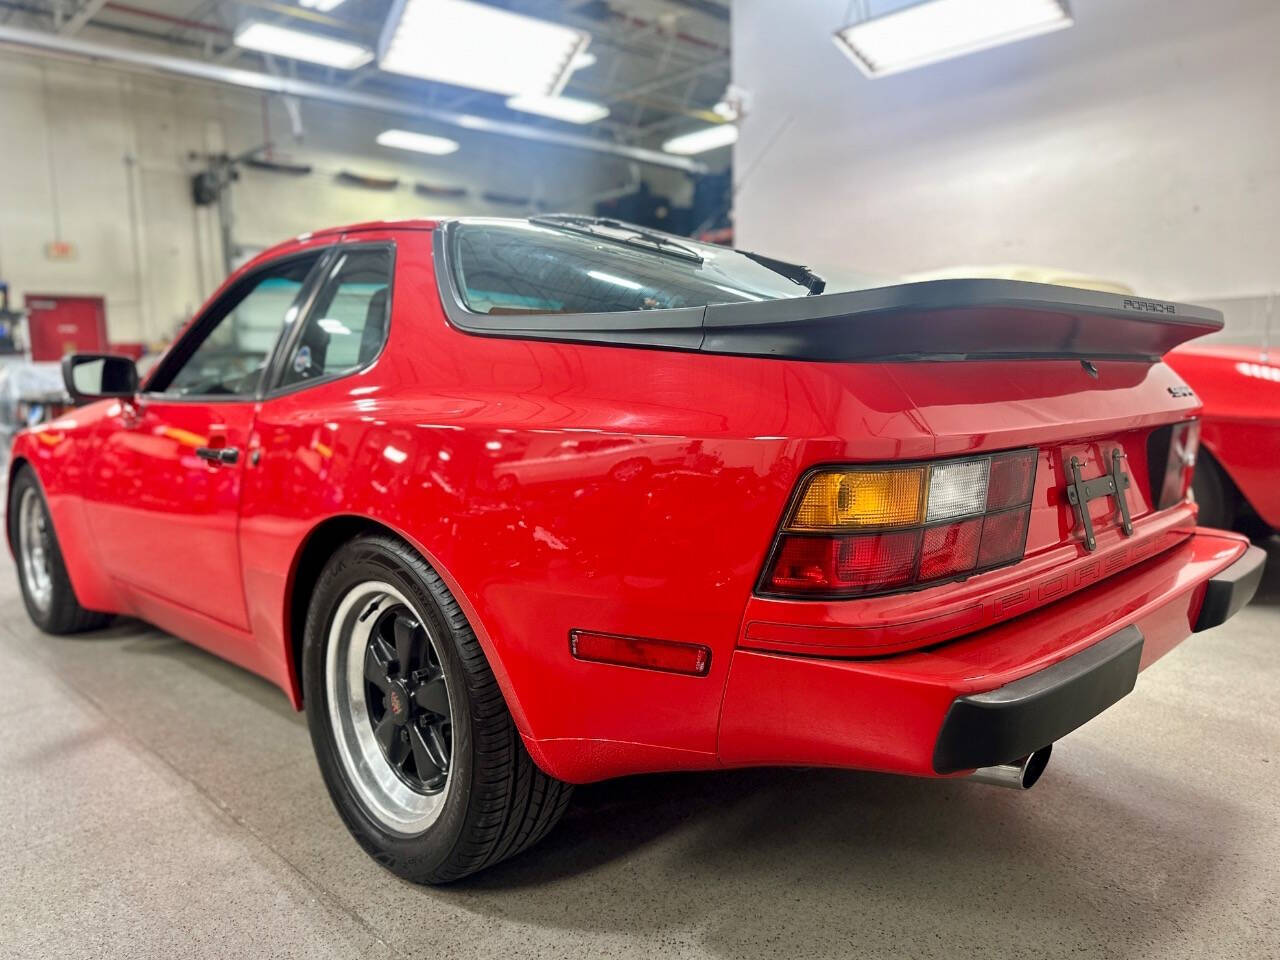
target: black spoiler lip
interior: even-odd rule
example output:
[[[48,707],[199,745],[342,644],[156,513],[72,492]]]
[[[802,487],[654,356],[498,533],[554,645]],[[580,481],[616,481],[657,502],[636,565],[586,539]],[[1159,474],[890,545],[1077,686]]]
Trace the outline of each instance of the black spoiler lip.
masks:
[[[901,361],[939,359],[1133,359],[1154,361],[1185,341],[1223,329],[1222,312],[1210,308],[1077,288],[1002,279],[960,279],[928,281],[796,299],[710,305],[705,309],[702,351],[829,361]]]
[[[436,273],[443,306],[450,323],[466,333],[493,337],[559,341],[821,362],[895,362],[980,359],[1117,359],[1153,362],[1182,342],[1223,329],[1222,313],[1208,308],[1068,287],[998,279],[970,279],[926,281],[872,289],[795,298],[681,308],[585,314],[480,314],[466,308],[450,265],[445,229],[434,236]]]

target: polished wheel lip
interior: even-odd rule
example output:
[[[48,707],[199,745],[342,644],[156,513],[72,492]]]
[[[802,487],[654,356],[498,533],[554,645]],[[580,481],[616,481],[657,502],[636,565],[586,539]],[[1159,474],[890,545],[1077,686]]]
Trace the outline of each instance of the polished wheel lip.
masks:
[[[400,836],[418,836],[436,822],[446,803],[455,779],[450,768],[441,788],[426,793],[414,788],[387,759],[375,736],[367,695],[364,661],[376,624],[387,611],[399,607],[411,614],[425,632],[438,660],[441,648],[424,617],[399,589],[384,581],[359,582],[345,593],[330,622],[325,661],[325,682],[329,718],[344,775],[361,806],[387,831]],[[445,688],[451,714],[457,712],[453,694],[445,680]],[[450,730],[450,757],[456,739]]]
[[[35,488],[28,486],[22,491],[18,512],[18,527],[19,555],[23,573],[23,583],[29,600],[42,613],[48,612],[51,605],[53,586],[50,569],[48,520],[39,494]]]

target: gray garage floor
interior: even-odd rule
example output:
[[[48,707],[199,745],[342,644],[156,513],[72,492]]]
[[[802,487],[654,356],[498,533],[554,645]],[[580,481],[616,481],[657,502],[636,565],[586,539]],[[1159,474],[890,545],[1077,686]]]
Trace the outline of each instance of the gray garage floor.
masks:
[[[1270,575],[1257,602],[1226,627],[1194,638],[1144,675],[1135,694],[1061,744],[1043,782],[1028,795],[963,783],[938,784],[874,775],[802,769],[641,778],[581,789],[566,820],[540,849],[471,881],[436,891],[404,884],[380,869],[357,848],[333,813],[315,768],[304,722],[268,684],[135,621],[71,640],[37,634],[25,616],[6,555],[0,581],[0,954],[13,957],[184,956],[715,957],[1041,956],[1280,957],[1280,541],[1274,541]]]

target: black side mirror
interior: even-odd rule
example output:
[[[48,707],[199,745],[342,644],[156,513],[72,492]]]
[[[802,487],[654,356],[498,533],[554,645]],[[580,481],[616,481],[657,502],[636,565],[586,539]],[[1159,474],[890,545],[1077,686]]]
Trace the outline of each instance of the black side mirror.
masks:
[[[62,373],[65,386],[73,401],[77,405],[105,398],[131,397],[138,391],[139,379],[134,361],[126,356],[108,354],[69,354],[62,359]]]

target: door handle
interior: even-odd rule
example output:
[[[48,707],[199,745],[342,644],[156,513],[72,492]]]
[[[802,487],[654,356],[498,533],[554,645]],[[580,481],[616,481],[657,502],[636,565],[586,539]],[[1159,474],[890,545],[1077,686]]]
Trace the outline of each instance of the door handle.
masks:
[[[239,457],[239,448],[229,447],[214,448],[206,447],[197,447],[195,451],[196,455],[201,458],[217,464],[235,464]]]
[[[130,400],[125,400],[121,402],[120,411],[121,425],[127,429],[132,429],[138,426],[141,420],[141,414],[138,408],[134,402]]]

